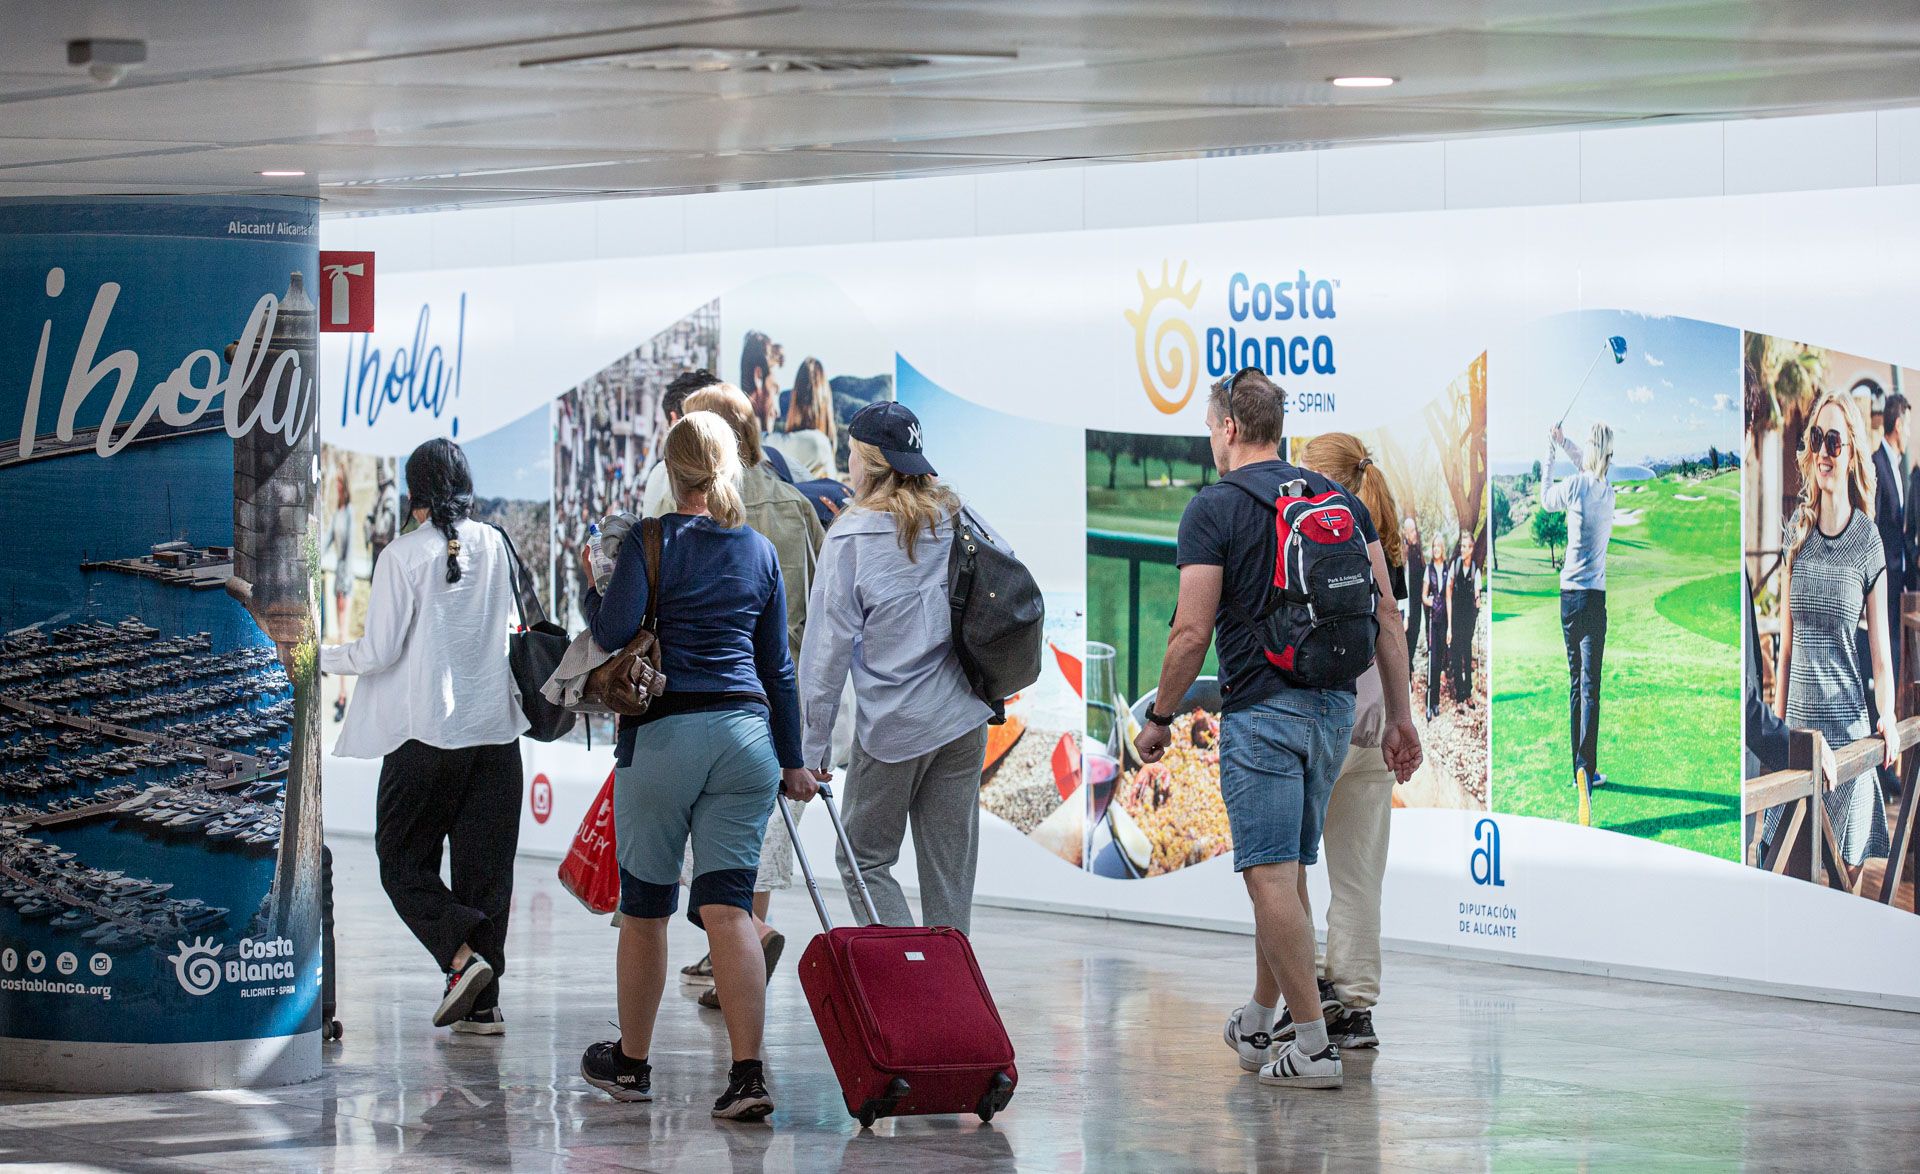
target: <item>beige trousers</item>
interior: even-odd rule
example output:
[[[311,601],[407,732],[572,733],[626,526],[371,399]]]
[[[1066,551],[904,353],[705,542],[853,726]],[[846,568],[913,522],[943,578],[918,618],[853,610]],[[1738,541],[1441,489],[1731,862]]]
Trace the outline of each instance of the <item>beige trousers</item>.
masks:
[[[1323,830],[1322,858],[1326,863],[1331,889],[1323,970],[1345,1008],[1370,1009],[1378,1000],[1381,974],[1380,919],[1382,885],[1387,859],[1394,778],[1378,747],[1353,747],[1349,750],[1329,798]]]

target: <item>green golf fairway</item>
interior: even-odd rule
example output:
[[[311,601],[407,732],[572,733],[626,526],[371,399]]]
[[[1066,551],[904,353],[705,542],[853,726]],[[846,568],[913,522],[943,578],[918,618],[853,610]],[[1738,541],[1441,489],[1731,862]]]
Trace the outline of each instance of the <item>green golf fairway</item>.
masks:
[[[1178,598],[1178,571],[1174,566],[1147,562],[1139,567],[1140,581],[1138,672],[1135,682],[1128,679],[1131,646],[1129,639],[1130,578],[1128,560],[1090,555],[1087,561],[1087,634],[1088,640],[1112,645],[1118,652],[1119,687],[1129,702],[1156,686],[1164,657],[1168,628]],[[1087,529],[1171,540],[1177,536],[1178,524],[1185,507],[1197,491],[1203,474],[1197,465],[1176,460],[1173,465],[1175,479],[1186,485],[1143,487],[1141,466],[1123,456],[1116,471],[1116,489],[1107,489],[1108,465],[1105,455],[1091,451],[1087,455]],[[1155,458],[1147,463],[1147,475],[1164,480],[1167,464]],[[1217,673],[1216,655],[1210,650],[1202,671],[1205,676]]]
[[[1611,781],[1592,793],[1592,826],[1685,847],[1727,859],[1738,859],[1740,813],[1739,470],[1728,470],[1702,482],[1668,476],[1617,486],[1616,511],[1641,511],[1639,524],[1616,524],[1609,547],[1607,577],[1608,628],[1602,676],[1599,768]],[[1498,539],[1499,570],[1493,573],[1493,773],[1491,804],[1495,811],[1574,822],[1578,805],[1570,766],[1567,663],[1559,616],[1558,572],[1522,525]]]

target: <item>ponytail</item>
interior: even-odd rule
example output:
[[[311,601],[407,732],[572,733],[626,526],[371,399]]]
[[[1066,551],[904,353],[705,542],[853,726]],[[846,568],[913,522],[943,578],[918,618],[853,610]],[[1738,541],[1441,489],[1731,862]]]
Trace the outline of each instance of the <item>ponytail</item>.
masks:
[[[713,411],[691,411],[671,428],[662,449],[676,504],[696,494],[704,495],[707,513],[724,528],[736,528],[744,522],[744,506],[739,487],[741,468],[737,437],[732,427]]]
[[[1304,448],[1300,462],[1352,491],[1371,516],[1389,567],[1404,566],[1406,555],[1398,521],[1398,510],[1384,471],[1375,462],[1360,439],[1348,433],[1325,433],[1313,438]]]
[[[427,508],[430,522],[447,538],[446,582],[456,583],[462,578],[459,556],[461,547],[456,526],[471,515],[474,501],[470,467],[463,451],[452,440],[437,438],[421,445],[410,455],[406,467],[406,478],[411,501],[415,508]]]

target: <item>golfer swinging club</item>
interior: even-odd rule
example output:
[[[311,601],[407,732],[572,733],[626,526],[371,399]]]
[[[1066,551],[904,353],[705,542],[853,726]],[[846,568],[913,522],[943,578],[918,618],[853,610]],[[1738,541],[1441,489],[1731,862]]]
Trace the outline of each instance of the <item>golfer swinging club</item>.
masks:
[[[1613,451],[1613,431],[1606,423],[1595,421],[1585,454],[1555,425],[1551,432],[1549,453],[1541,481],[1541,508],[1566,514],[1566,553],[1561,572],[1561,617],[1569,671],[1570,743],[1581,826],[1591,825],[1590,788],[1604,785],[1607,780],[1597,767],[1601,680],[1607,624],[1605,586],[1607,549],[1614,520],[1615,494],[1609,478]],[[1576,467],[1574,474],[1555,484],[1552,476],[1557,449],[1563,449]]]

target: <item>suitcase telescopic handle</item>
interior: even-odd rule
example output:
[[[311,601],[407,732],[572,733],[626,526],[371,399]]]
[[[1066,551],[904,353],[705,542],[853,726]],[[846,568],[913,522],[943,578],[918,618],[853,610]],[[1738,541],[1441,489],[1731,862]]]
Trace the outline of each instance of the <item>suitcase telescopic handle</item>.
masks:
[[[851,865],[855,886],[866,911],[869,924],[880,924],[881,920],[859,868],[829,783],[818,783],[818,794],[823,802],[835,831],[841,850]],[[815,907],[824,930],[832,930],[833,923],[799,834],[786,795],[776,792],[776,802],[789,833],[789,837]]]

